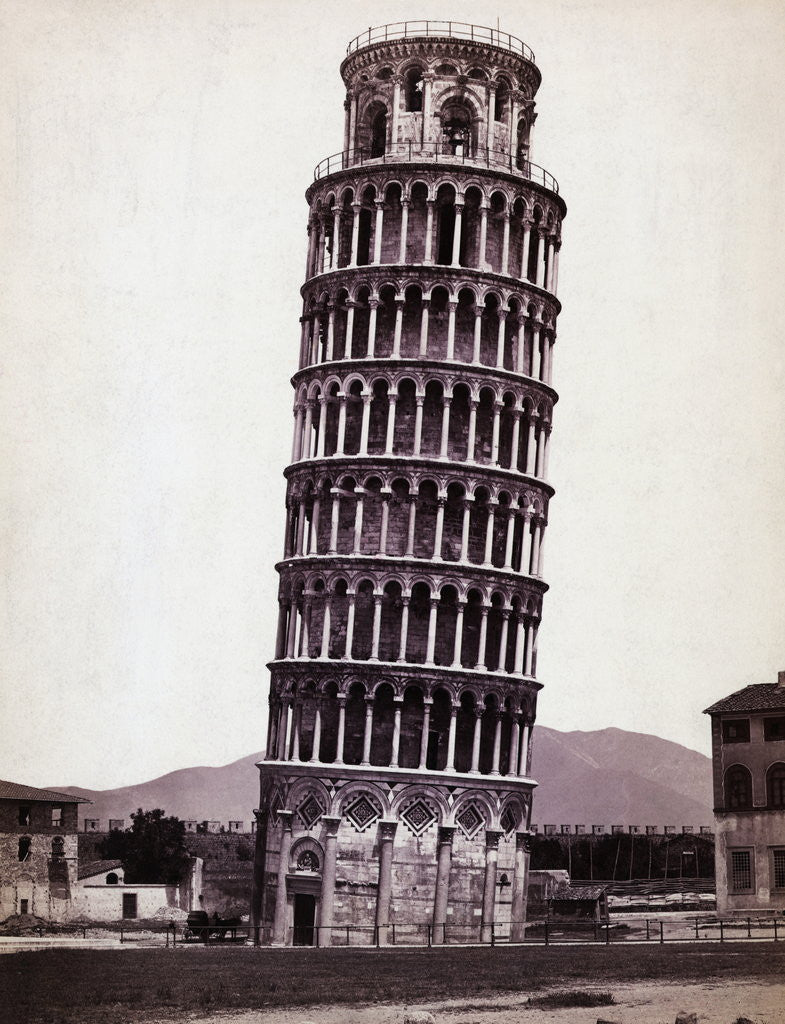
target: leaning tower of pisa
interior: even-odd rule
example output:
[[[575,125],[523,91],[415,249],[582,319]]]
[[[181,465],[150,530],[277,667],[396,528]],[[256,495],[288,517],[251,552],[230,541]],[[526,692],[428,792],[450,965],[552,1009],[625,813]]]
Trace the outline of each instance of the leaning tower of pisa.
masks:
[[[531,795],[531,736],[537,697],[537,641],[544,592],[543,549],[549,509],[548,454],[555,394],[552,384],[561,224],[566,209],[553,178],[529,159],[540,74],[530,48],[508,33],[454,22],[410,22],[370,29],[350,43],[340,71],[347,90],[343,150],[319,163],[308,190],[308,244],[298,362],[294,378],[294,436],[287,480],[287,522],[280,580],[277,640],[271,675],[266,758],[261,762],[253,914],[265,942],[319,944],[520,940],[525,918]]]

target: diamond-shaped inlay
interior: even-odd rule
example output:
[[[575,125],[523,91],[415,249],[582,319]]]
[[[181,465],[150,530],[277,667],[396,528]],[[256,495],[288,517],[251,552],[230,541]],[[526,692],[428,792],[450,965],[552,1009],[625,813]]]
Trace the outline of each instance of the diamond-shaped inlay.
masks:
[[[436,816],[423,800],[419,799],[413,803],[402,813],[401,818],[405,824],[415,836],[419,836],[427,830],[433,823],[436,819]]]
[[[471,804],[463,809],[456,819],[457,823],[466,837],[471,838],[474,836],[483,824],[484,820],[473,804]]]
[[[517,827],[517,817],[510,806],[508,806],[502,815],[500,822],[503,832],[507,835],[511,834]]]
[[[347,808],[346,815],[357,830],[361,832],[376,821],[381,816],[381,812],[371,801],[367,796],[361,795]]]
[[[300,805],[297,810],[298,815],[307,829],[311,828],[321,816],[323,812],[323,808],[313,794],[309,794]]]

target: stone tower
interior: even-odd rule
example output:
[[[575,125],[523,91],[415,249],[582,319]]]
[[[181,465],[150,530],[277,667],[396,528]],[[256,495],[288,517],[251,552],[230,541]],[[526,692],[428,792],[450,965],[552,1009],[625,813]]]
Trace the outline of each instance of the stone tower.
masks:
[[[542,552],[552,487],[546,482],[554,393],[551,385],[561,224],[566,210],[553,177],[529,160],[535,96],[541,77],[529,48],[508,33],[459,23],[410,22],[371,29],[351,42],[340,70],[347,90],[343,150],[319,164],[307,193],[309,237],[298,368],[294,376],[294,438],[287,478],[287,525],[280,580],[277,646],[270,668],[269,733],[261,774],[253,911],[264,940],[279,943],[458,942],[522,937],[526,903],[527,835],[534,782],[529,775],[537,692],[537,636],[544,592]]]

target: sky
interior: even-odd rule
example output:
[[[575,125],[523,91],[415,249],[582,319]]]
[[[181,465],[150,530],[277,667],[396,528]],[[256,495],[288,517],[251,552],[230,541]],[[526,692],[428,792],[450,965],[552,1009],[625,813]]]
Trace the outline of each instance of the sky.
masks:
[[[544,565],[548,584],[539,643],[539,723],[566,731],[616,727],[654,734],[709,752],[708,704],[750,682],[773,682],[785,663],[785,456],[785,287],[785,171],[783,11],[773,0],[554,0],[490,5],[312,0],[0,0],[0,310],[0,507],[0,776],[36,786],[120,787],[193,764],[225,764],[262,748],[277,611],[275,563],[284,548],[284,468],[291,451],[292,399],[306,243],[305,191],[317,162],[342,145],[344,92],[338,69],[348,41],[371,24],[444,17],[499,27],[527,41],[543,75],[532,159],[556,175],[568,207],[560,259],[555,411],[549,474],[554,485]]]

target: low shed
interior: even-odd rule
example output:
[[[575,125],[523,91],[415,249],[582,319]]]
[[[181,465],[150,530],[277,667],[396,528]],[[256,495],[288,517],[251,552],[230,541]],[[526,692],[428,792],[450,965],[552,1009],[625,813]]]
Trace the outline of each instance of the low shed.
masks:
[[[600,921],[607,920],[608,914],[608,907],[606,887],[597,885],[569,885],[559,889],[548,898],[549,916],[559,918],[567,918]]]

